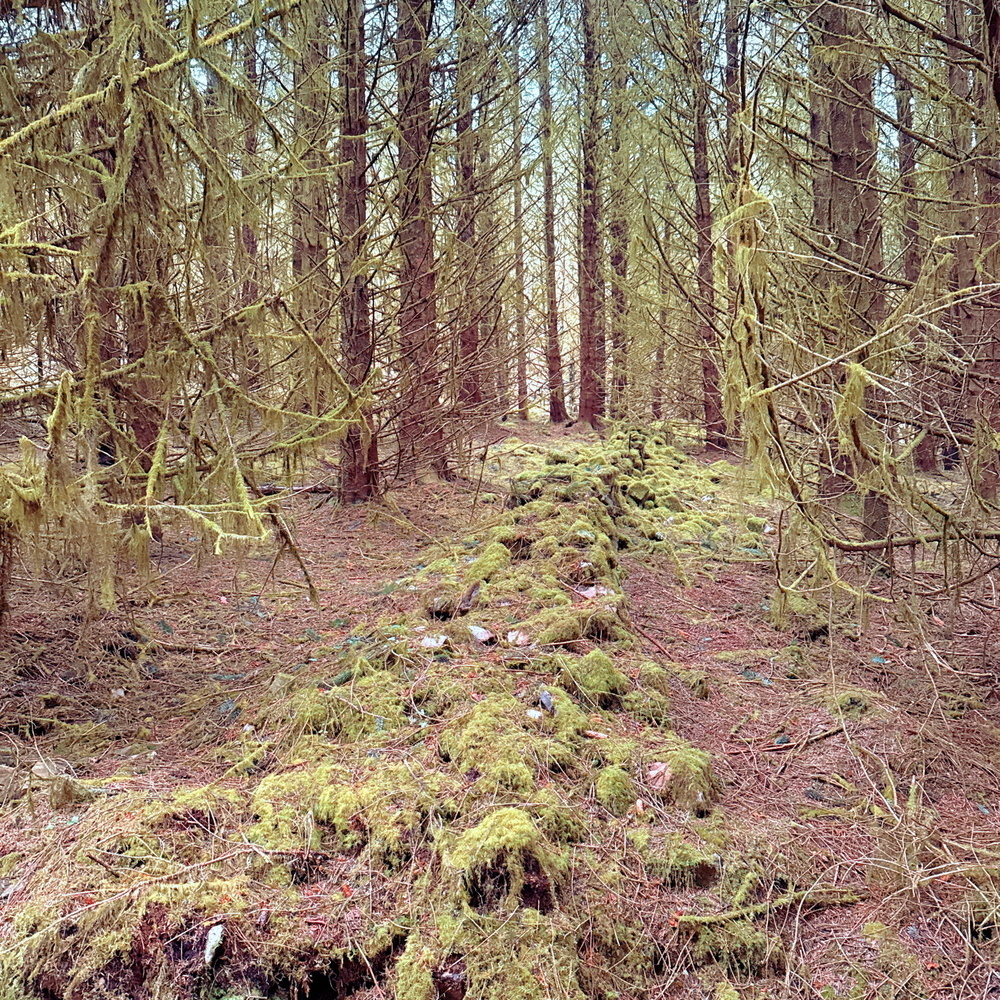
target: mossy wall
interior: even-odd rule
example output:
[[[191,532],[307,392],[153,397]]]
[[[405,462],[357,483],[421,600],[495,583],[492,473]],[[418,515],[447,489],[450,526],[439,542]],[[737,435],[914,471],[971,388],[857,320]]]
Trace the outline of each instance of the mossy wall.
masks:
[[[781,965],[781,948],[760,925],[768,905],[746,906],[723,878],[724,818],[704,838],[720,785],[710,756],[672,731],[670,698],[679,670],[635,657],[619,554],[637,546],[675,556],[689,538],[738,538],[761,528],[693,510],[711,475],[654,434],[630,430],[574,453],[542,456],[517,479],[500,523],[444,552],[399,585],[419,588],[424,611],[315,650],[304,665],[266,680],[258,703],[244,706],[245,731],[226,749],[233,763],[222,784],[145,793],[101,794],[75,808],[70,854],[46,861],[14,904],[1,958],[10,999],[91,1000],[235,996],[255,990],[280,997],[349,996],[374,984],[401,1000],[455,997],[514,1000],[644,996],[670,961],[744,974]],[[705,923],[664,924],[675,894],[701,888]],[[207,958],[208,933],[219,926],[222,944]],[[52,843],[59,843],[67,813],[56,813]]]

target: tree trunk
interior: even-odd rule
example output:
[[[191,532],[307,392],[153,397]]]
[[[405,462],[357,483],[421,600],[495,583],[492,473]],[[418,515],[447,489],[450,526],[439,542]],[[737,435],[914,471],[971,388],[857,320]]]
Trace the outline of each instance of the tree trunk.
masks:
[[[702,30],[699,0],[688,0],[687,10],[690,66],[690,76],[693,87],[693,121],[692,176],[695,200],[694,213],[697,290],[696,314],[701,344],[702,394],[706,449],[722,450],[728,447],[717,359],[713,218],[708,150],[709,85],[706,79],[702,46]]]
[[[881,274],[883,264],[881,207],[874,181],[876,166],[876,130],[873,99],[873,61],[866,37],[864,0],[843,3],[824,2],[815,13],[823,76],[828,86],[829,166],[828,178],[829,210],[829,238],[834,259],[853,265],[832,270],[826,286],[828,323],[842,330],[841,341],[828,347],[837,351],[869,339],[881,326],[886,315],[883,284],[871,275]],[[863,392],[862,409],[866,416],[852,417],[848,435],[854,448],[835,457],[834,466],[839,473],[863,477],[883,464],[877,450],[883,446],[865,426],[866,419],[878,426],[883,403],[870,384]],[[889,508],[885,492],[868,487],[863,500],[863,533],[866,538],[883,538],[888,530]],[[845,389],[845,372],[837,370],[835,388],[838,393]],[[866,350],[856,356],[863,365],[867,359]]]
[[[625,57],[619,52],[612,78],[611,107],[611,166],[608,233],[611,282],[611,304],[609,328],[611,349],[611,387],[609,411],[612,418],[620,419],[626,415],[628,378],[628,333],[629,311],[628,270],[629,235],[628,202],[630,175],[627,147],[628,114],[626,90],[627,80]]]
[[[550,72],[551,34],[546,0],[541,0],[538,17],[538,63],[540,98],[540,136],[543,178],[544,279],[545,293],[545,340],[547,384],[550,422],[555,423],[565,422],[567,418],[560,343],[556,275],[555,203],[554,186],[551,77]]]
[[[368,130],[364,8],[363,0],[347,0],[341,27],[342,65],[340,80],[343,96],[343,109],[339,147],[341,166],[339,198],[340,248],[339,254],[341,289],[340,307],[342,324],[341,347],[345,377],[352,390],[358,391],[370,374],[373,356],[373,335],[370,305],[370,268],[366,262],[368,173]],[[378,490],[378,447],[376,431],[370,410],[366,408],[359,413],[360,422],[350,427],[342,443],[340,465],[340,497],[342,504],[369,500]]]
[[[514,108],[515,120],[515,175],[513,189],[513,218],[514,266],[513,279],[516,385],[516,411],[519,418],[526,421],[529,417],[527,371],[527,353],[523,193],[525,181],[523,175],[523,123],[521,67],[517,49],[515,49],[513,64],[515,84]]]
[[[297,40],[299,55],[294,68],[295,136],[293,147],[298,174],[292,186],[292,270],[295,281],[294,301],[298,318],[307,332],[321,348],[328,341],[330,312],[333,295],[329,262],[330,205],[328,195],[329,147],[331,139],[330,114],[332,95],[329,81],[330,35],[328,0],[305,0],[298,9],[300,27]],[[305,369],[306,381],[300,405],[309,412],[319,415],[327,406],[327,395],[322,366],[306,364]]]
[[[476,47],[473,24],[476,12],[469,0],[456,0],[455,18],[458,41],[458,57],[455,83],[457,166],[456,176],[459,295],[458,302],[460,382],[458,400],[464,415],[479,408],[482,401],[481,374],[479,365],[480,327],[482,308],[480,263],[477,259],[476,225],[479,208],[476,177],[477,137],[473,127],[473,97],[476,67]]]
[[[431,56],[428,41],[432,10],[431,0],[398,0],[396,40],[399,148],[398,171],[399,248],[401,259],[399,278],[399,364],[402,374],[402,414],[399,440],[402,457],[409,459],[418,475],[431,474],[449,479],[440,402],[439,338],[437,326],[435,257],[432,223],[433,202],[430,151],[432,121],[430,75]]]
[[[594,5],[600,0],[581,0],[583,43],[583,97],[581,213],[579,272],[579,355],[580,377],[579,421],[598,427],[605,411],[605,339],[602,319],[603,281],[601,276],[602,238],[600,226],[600,192],[598,171],[599,139],[602,130],[601,113],[601,88],[598,46],[599,16]]]

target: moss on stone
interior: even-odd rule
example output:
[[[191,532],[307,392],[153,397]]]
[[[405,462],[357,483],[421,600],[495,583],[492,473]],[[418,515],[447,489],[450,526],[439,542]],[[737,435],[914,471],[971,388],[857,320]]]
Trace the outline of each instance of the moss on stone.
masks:
[[[626,641],[631,637],[622,620],[622,599],[605,597],[561,608],[554,608],[543,611],[524,623],[524,627],[535,637],[535,641],[542,645],[566,644],[584,639],[591,639],[598,642]]]
[[[479,557],[474,560],[467,570],[465,576],[467,581],[486,581],[507,568],[512,560],[511,552],[503,543],[495,541],[490,543]]]
[[[629,773],[620,767],[613,766],[604,768],[598,773],[595,783],[595,795],[597,799],[603,806],[616,815],[621,816],[633,806],[638,795],[635,784]]]
[[[628,713],[637,719],[658,727],[669,728],[672,721],[670,700],[658,692],[645,690],[633,690],[622,696],[619,705],[621,710]]]
[[[692,954],[698,962],[718,964],[725,972],[746,976],[759,976],[783,970],[786,963],[785,949],[781,939],[760,929],[750,920],[732,920],[699,927],[691,944]]]
[[[675,734],[671,734],[670,742],[656,753],[656,759],[648,763],[647,774],[651,789],[662,798],[682,808],[694,811],[707,811],[718,794],[719,784],[714,774],[709,753],[695,747]]]
[[[662,667],[650,661],[643,661],[638,668],[638,679],[641,686],[647,690],[654,691],[669,698],[670,692],[670,673]]]
[[[608,704],[614,697],[627,691],[629,687],[628,679],[614,664],[610,657],[601,650],[594,650],[579,658],[562,657],[563,668],[560,674],[561,682],[591,704]]]
[[[422,937],[417,931],[409,935],[403,952],[396,964],[396,971],[394,996],[395,1000],[436,1000],[440,995],[434,983],[433,973],[436,963],[434,951],[425,945]]]
[[[475,826],[461,833],[446,854],[445,860],[448,865],[468,873],[475,869],[491,865],[500,858],[520,859],[526,854],[534,854],[541,840],[541,835],[530,815],[522,809],[511,807],[503,807],[492,812]]]
[[[298,851],[317,849],[320,845],[321,835],[315,821],[314,808],[323,789],[335,783],[344,785],[349,779],[349,771],[328,761],[317,765],[267,776],[259,783],[250,800],[250,811],[257,819],[247,832],[247,839],[269,849]]]
[[[575,758],[574,744],[566,737],[573,729],[573,724],[566,725],[561,733],[539,729],[529,716],[525,705],[509,695],[492,693],[463,716],[451,722],[440,736],[440,750],[465,771],[473,773],[483,790],[509,789],[526,795],[535,789],[535,768],[572,768]]]
[[[878,704],[879,695],[875,692],[867,689],[852,687],[829,693],[823,700],[825,706],[833,716],[856,720],[868,713]]]
[[[462,784],[455,776],[435,771],[416,772],[404,763],[373,766],[367,774],[350,782],[332,782],[317,790],[313,811],[316,822],[329,827],[337,837],[339,846],[346,848],[366,847],[371,864],[395,868],[409,860],[414,849],[426,833],[454,817],[459,811],[457,800]]]
[[[696,845],[681,831],[674,831],[651,838],[641,853],[647,869],[652,876],[661,879],[668,885],[675,888],[690,889],[696,886],[706,887],[717,878],[721,859],[717,852],[708,845]]]

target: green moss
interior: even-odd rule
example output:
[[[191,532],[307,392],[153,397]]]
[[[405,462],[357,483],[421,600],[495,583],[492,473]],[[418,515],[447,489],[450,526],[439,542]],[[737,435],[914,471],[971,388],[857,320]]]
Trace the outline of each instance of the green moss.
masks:
[[[408,861],[415,846],[427,832],[440,826],[458,814],[457,798],[462,784],[455,776],[435,771],[416,772],[404,763],[375,766],[365,775],[348,783],[329,783],[318,791],[313,811],[316,821],[328,827],[336,834],[339,845],[345,848],[366,847],[369,863],[393,869]]]
[[[881,922],[870,922],[863,925],[862,936],[877,948],[876,964],[879,970],[893,980],[916,984],[916,978],[923,969],[923,965],[916,955],[904,945],[896,931]],[[915,989],[910,995],[916,999],[926,993]]]
[[[683,808],[696,811],[708,810],[718,793],[718,782],[712,769],[710,755],[705,751],[696,748],[675,734],[671,734],[670,744],[657,752],[656,759],[647,765],[647,779],[651,789],[663,798]]]
[[[554,787],[540,788],[533,794],[532,815],[540,830],[550,842],[567,844],[585,840],[591,832],[589,818],[576,801],[569,797],[563,798]]]
[[[0,878],[7,878],[15,871],[19,863],[23,860],[24,854],[16,851],[12,851],[4,854],[0,859]]]
[[[751,920],[733,920],[700,927],[694,936],[691,946],[692,953],[696,961],[704,963],[716,963],[728,972],[748,976],[758,976],[783,969],[786,961],[784,946],[780,939],[761,930]]]
[[[670,699],[657,691],[643,690],[635,690],[628,693],[621,698],[620,705],[621,710],[629,713],[636,718],[656,726],[667,728],[671,725]]]
[[[561,682],[587,701],[594,704],[606,704],[612,696],[621,694],[628,690],[629,682],[623,673],[617,669],[609,656],[601,650],[594,650],[580,658],[562,657],[563,668],[560,674]]]
[[[360,677],[355,673],[348,683],[333,686],[309,684],[294,693],[285,704],[284,712],[294,735],[317,734],[337,737],[346,742],[384,735],[405,725],[407,718],[401,699],[401,687],[397,673],[391,670],[374,670]],[[268,720],[273,722],[280,711],[272,710],[267,713]]]
[[[573,741],[584,730],[591,728],[591,724],[587,715],[564,689],[555,685],[546,685],[545,689],[553,701],[554,712],[549,718],[548,725],[553,733],[568,741]]]
[[[824,700],[824,704],[833,716],[851,719],[859,719],[870,711],[877,704],[878,694],[871,690],[860,688],[847,688],[828,695]]]
[[[466,580],[471,582],[488,580],[508,567],[513,559],[511,553],[505,544],[495,541],[490,543],[479,557],[472,562],[466,573]]]
[[[635,784],[630,775],[622,767],[605,767],[599,772],[595,784],[595,794],[597,799],[603,806],[616,815],[622,815],[633,806],[638,795]]]
[[[444,852],[443,861],[446,866],[461,872],[468,900],[475,897],[482,899],[488,893],[505,890],[505,899],[494,898],[489,903],[503,909],[514,909],[519,905],[529,871],[533,872],[533,885],[537,890],[539,877],[550,890],[561,877],[565,861],[549,847],[531,816],[524,810],[513,807],[502,807],[492,812],[475,826],[461,833]]]
[[[599,764],[624,767],[631,762],[637,749],[637,744],[635,740],[621,737],[613,737],[593,742],[592,747],[594,756]]]
[[[650,661],[645,661],[639,664],[638,673],[638,680],[642,687],[668,697],[670,693],[670,673],[658,665]]]
[[[541,841],[539,831],[530,815],[521,809],[505,806],[491,813],[477,825],[461,833],[445,858],[447,864],[467,873],[475,869],[489,866],[499,859],[505,857],[519,858],[526,854],[533,854]]]
[[[396,965],[395,1000],[435,1000],[440,995],[434,983],[433,972],[436,964],[434,952],[424,944],[420,933],[412,933],[408,936],[405,948]]]
[[[624,597],[603,597],[597,600],[587,601],[567,607],[546,609],[524,623],[523,627],[542,645],[563,645],[583,639],[590,639],[596,642],[626,642],[632,637],[625,625]]]
[[[575,759],[574,746],[567,738],[539,727],[528,715],[525,705],[507,694],[491,694],[465,715],[451,722],[440,736],[440,749],[463,770],[475,772],[481,788],[494,790],[507,789],[529,794],[535,787],[534,766],[547,770],[553,767],[571,768]],[[572,732],[577,723],[569,719],[559,721],[565,734]],[[558,706],[552,722],[552,730],[559,716]]]
[[[335,783],[344,784],[350,776],[346,769],[327,762],[309,768],[305,767],[264,778],[253,793],[250,804],[251,813],[258,818],[246,833],[250,841],[272,849],[294,851],[316,849],[320,846],[321,834],[315,823],[314,810],[322,790]]]
[[[717,853],[709,847],[696,845],[690,842],[681,831],[676,831],[653,838],[641,853],[649,873],[673,888],[689,889],[697,885],[705,887],[717,878],[721,859]]]

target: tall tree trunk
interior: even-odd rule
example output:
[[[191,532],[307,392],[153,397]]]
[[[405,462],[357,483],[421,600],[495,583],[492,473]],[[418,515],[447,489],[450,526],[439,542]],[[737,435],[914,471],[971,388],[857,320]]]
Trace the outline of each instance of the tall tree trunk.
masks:
[[[476,80],[477,57],[474,22],[477,14],[473,0],[456,0],[455,11],[456,31],[458,38],[458,57],[455,83],[457,166],[456,184],[458,224],[457,228],[459,288],[458,304],[460,381],[458,400],[463,411],[477,410],[482,402],[480,359],[480,323],[483,316],[481,262],[477,260],[477,240],[476,225],[479,206],[476,171],[477,153],[477,137],[473,125],[473,96]]]
[[[953,255],[949,286],[951,291],[958,293],[972,289],[978,281],[975,257],[975,173],[972,158],[972,131],[968,108],[972,90],[972,80],[959,46],[948,45],[947,80],[951,98],[948,107],[948,138],[960,157],[951,164],[948,174],[950,205],[946,213],[948,234]],[[943,321],[952,339],[952,353],[971,362],[978,354],[977,308],[973,300],[955,300]],[[945,395],[944,408],[947,417],[959,423],[969,420],[968,371],[964,369],[954,377]],[[945,0],[945,31],[948,36],[962,42],[968,37],[964,0]],[[955,467],[960,460],[957,444],[949,440],[944,447],[944,461],[947,468]]]
[[[598,43],[600,16],[594,5],[601,0],[581,0],[583,44],[582,54],[583,78],[581,220],[579,258],[579,421],[598,427],[605,410],[605,338],[603,324],[603,284],[601,265],[603,243],[600,224],[599,141],[602,130],[601,111],[601,86]]]
[[[610,137],[611,141],[611,174],[609,185],[608,237],[611,286],[611,304],[609,327],[611,351],[611,385],[609,412],[612,418],[619,419],[626,415],[628,378],[628,333],[629,311],[628,270],[629,236],[628,201],[630,177],[627,137],[628,132],[627,79],[625,56],[619,51],[612,76]],[[623,26],[619,26],[619,46],[622,42]]]
[[[346,381],[352,390],[359,391],[370,374],[374,350],[370,296],[370,267],[366,262],[366,247],[368,235],[368,130],[364,0],[347,0],[341,27],[342,65],[340,77],[343,101],[339,155],[341,166],[339,193],[341,312],[341,350]],[[340,465],[340,499],[344,504],[370,499],[378,490],[378,446],[375,426],[370,410],[366,408],[359,413],[359,423],[350,427],[342,443]]]
[[[721,450],[728,446],[717,359],[714,244],[710,173],[708,151],[709,86],[706,78],[702,45],[702,26],[699,0],[688,0],[687,10],[690,66],[690,76],[693,87],[693,121],[692,176],[695,199],[694,213],[697,289],[696,314],[701,344],[702,396],[706,448]]]
[[[402,373],[402,413],[399,444],[404,457],[412,460],[417,474],[431,473],[449,479],[440,402],[439,337],[437,324],[435,255],[432,222],[433,201],[430,150],[432,121],[430,75],[431,55],[428,43],[432,11],[432,0],[398,0],[396,49],[397,63],[397,111],[399,136],[398,173],[399,247],[401,258],[399,278],[399,363]]]
[[[830,89],[829,116],[830,153],[829,180],[832,250],[836,260],[850,263],[850,269],[839,268],[829,277],[829,317],[844,331],[839,349],[866,341],[881,327],[885,317],[884,291],[880,281],[872,276],[881,273],[883,264],[881,207],[875,183],[876,159],[876,130],[873,97],[873,60],[866,37],[864,0],[852,0],[846,3],[824,2],[817,11]],[[850,435],[854,448],[848,456],[856,478],[866,477],[882,463],[871,434],[866,434],[860,418],[851,418]],[[888,531],[889,509],[886,493],[876,488],[868,488],[863,501],[863,535],[871,539],[885,537]],[[863,408],[877,424],[882,402],[870,384],[864,391]],[[864,364],[868,352],[860,351],[857,359]],[[842,377],[837,391],[845,387]]]
[[[330,205],[328,196],[329,146],[331,139],[330,114],[332,95],[329,77],[330,41],[330,19],[329,0],[304,0],[297,12],[300,22],[297,38],[298,54],[294,70],[295,117],[294,166],[297,175],[292,187],[292,269],[295,280],[294,299],[298,318],[305,330],[322,349],[328,339],[331,302],[333,297],[329,260]],[[302,406],[316,415],[326,409],[327,397],[323,366],[305,366],[307,379]]]
[[[913,87],[903,66],[897,64],[892,67],[895,89],[896,111],[900,127],[897,134],[898,152],[897,164],[900,205],[900,222],[902,246],[902,271],[904,280],[912,284],[917,283],[921,267],[920,222],[916,188],[917,142],[913,134]],[[933,411],[927,389],[934,376],[920,363],[914,365],[913,376],[914,381],[913,398],[918,414],[928,414]],[[913,455],[916,467],[925,472],[937,471],[937,453],[936,438],[926,432],[915,447]],[[922,349],[926,341],[919,327],[914,336],[915,347]]]
[[[551,29],[548,17],[547,0],[541,0],[538,15],[538,65],[540,96],[540,135],[543,181],[544,276],[545,302],[545,342],[549,419],[554,423],[565,422],[567,418],[563,378],[562,355],[559,337],[559,313],[557,296],[554,180],[552,127],[553,121],[550,60],[551,50]]]
[[[515,85],[514,104],[515,126],[515,176],[513,186],[513,238],[514,264],[513,279],[516,386],[516,411],[519,418],[526,421],[529,417],[527,370],[527,353],[523,195],[525,179],[523,175],[523,122],[521,66],[518,52],[515,47],[513,66]]]

